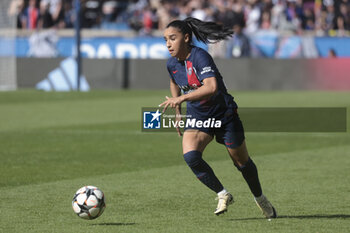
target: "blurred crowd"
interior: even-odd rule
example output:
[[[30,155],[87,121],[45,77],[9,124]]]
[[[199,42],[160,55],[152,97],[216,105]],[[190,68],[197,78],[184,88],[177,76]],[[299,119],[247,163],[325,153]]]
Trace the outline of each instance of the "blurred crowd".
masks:
[[[222,24],[226,27],[234,29],[235,33],[232,39],[220,44],[210,47],[212,55],[223,56],[224,52],[226,57],[250,57],[250,36],[259,31],[277,31],[281,33],[285,33],[301,35],[310,33],[317,36],[350,36],[350,0],[129,0],[81,0],[81,28],[88,28],[114,30],[135,30],[141,35],[150,35],[157,30],[163,30],[170,21],[177,19],[184,19],[189,16],[206,21],[214,21]],[[40,29],[53,28],[58,29],[73,28],[76,20],[75,5],[75,0],[12,0],[8,13],[17,17],[17,27],[21,29]]]
[[[220,22],[229,28],[239,24],[247,34],[253,33],[259,30],[266,30],[270,29],[291,31],[298,34],[308,31],[326,34],[338,33],[340,36],[350,29],[350,0],[130,0],[81,0],[81,20],[83,28],[124,29],[133,29],[145,34],[149,34],[156,29],[162,30],[172,19],[183,19],[189,16],[204,20]],[[75,19],[74,0],[13,0],[8,13],[17,15],[18,28],[34,29],[39,28],[73,28]]]

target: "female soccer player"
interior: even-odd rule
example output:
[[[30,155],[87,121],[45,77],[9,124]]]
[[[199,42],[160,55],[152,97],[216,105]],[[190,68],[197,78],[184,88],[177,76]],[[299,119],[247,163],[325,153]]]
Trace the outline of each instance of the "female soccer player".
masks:
[[[202,152],[215,135],[217,142],[225,145],[234,164],[242,174],[255,198],[257,204],[267,218],[276,218],[276,212],[273,206],[263,194],[255,164],[249,156],[246,148],[244,132],[242,124],[237,113],[237,106],[232,97],[227,91],[222,78],[211,56],[204,50],[192,44],[192,33],[200,42],[209,43],[220,41],[232,36],[233,32],[213,22],[204,22],[191,17],[184,20],[175,20],[168,24],[164,32],[164,38],[171,57],[167,62],[167,68],[170,75],[170,90],[173,97],[166,97],[165,101],[159,105],[163,107],[163,112],[169,107],[175,108],[178,116],[180,112],[181,102],[187,102],[187,118],[204,121],[210,119],[221,120],[221,128],[205,128],[192,124],[185,129],[182,142],[183,152],[185,161],[200,181],[218,195],[218,204],[214,214],[219,215],[227,211],[227,206],[233,203],[233,197],[223,186],[210,167],[202,158]],[[177,127],[177,132],[181,137],[181,131]]]

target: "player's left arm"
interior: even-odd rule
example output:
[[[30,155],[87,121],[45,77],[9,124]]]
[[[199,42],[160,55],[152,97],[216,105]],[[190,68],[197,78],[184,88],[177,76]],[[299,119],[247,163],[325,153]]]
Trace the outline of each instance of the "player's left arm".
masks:
[[[216,78],[214,77],[210,77],[203,79],[203,85],[194,91],[177,97],[171,97],[173,98],[166,96],[167,100],[160,104],[159,107],[163,106],[165,111],[169,106],[173,108],[180,106],[182,102],[187,101],[198,101],[210,98],[211,96],[215,95],[218,89],[217,84]]]
[[[218,89],[217,84],[216,78],[214,77],[208,77],[203,80],[203,85],[194,91],[189,93],[182,96],[182,102],[185,101],[199,101],[210,98],[211,96],[215,95]]]
[[[174,108],[178,106],[185,101],[199,101],[207,99],[216,94],[218,88],[215,70],[215,64],[211,56],[207,52],[203,50],[199,50],[196,54],[197,58],[193,64],[196,71],[196,75],[199,80],[202,84],[199,88],[193,91],[175,98],[166,97],[166,101],[159,105],[164,106],[164,112],[166,108],[170,106],[170,107]]]

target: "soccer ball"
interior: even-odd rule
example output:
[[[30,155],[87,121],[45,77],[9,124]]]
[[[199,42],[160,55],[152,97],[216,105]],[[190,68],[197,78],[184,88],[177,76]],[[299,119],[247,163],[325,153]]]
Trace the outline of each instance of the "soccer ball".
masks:
[[[73,198],[72,202],[72,206],[75,213],[81,218],[89,220],[94,219],[100,216],[103,212],[106,206],[105,203],[104,193],[101,190],[94,186],[85,186],[79,189],[78,189]]]

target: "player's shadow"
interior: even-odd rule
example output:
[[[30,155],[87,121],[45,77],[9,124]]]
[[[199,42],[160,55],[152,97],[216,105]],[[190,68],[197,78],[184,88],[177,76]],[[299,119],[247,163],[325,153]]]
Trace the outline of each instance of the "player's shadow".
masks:
[[[137,224],[135,223],[126,223],[112,222],[108,222],[106,223],[100,223],[92,224],[90,225],[94,225],[97,226],[95,225],[106,226],[129,226]]]
[[[324,214],[316,214],[312,215],[279,215],[277,219],[350,219],[350,215],[344,214],[322,215]],[[256,220],[267,220],[263,217],[259,218],[246,218],[230,219],[230,221],[237,221]]]

